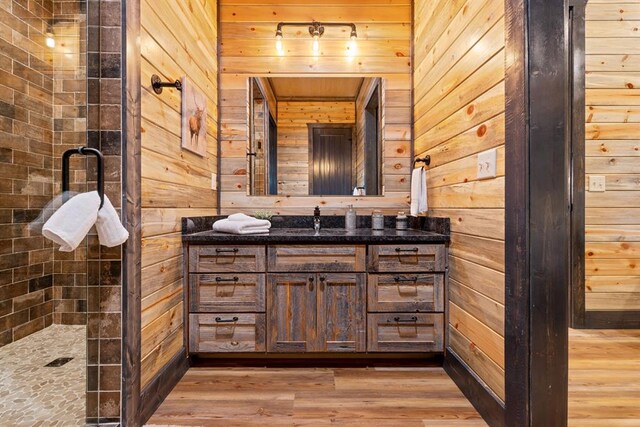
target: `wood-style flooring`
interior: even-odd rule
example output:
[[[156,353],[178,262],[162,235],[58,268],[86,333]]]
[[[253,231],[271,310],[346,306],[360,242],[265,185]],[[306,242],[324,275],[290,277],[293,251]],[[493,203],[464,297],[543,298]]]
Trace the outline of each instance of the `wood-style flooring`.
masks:
[[[400,427],[427,426],[486,426],[475,410],[441,368],[391,369],[387,368],[303,369],[292,368],[280,369],[247,368],[234,369],[191,368],[149,421],[148,425],[245,426],[370,426],[377,427],[396,426]]]
[[[245,426],[320,426],[324,425],[385,427],[390,426],[482,426],[486,425],[442,369],[435,368],[388,369],[384,368],[356,369],[230,369],[194,368],[188,372],[150,420],[148,425]],[[577,427],[604,426],[640,426],[640,330],[570,330],[569,425]]]

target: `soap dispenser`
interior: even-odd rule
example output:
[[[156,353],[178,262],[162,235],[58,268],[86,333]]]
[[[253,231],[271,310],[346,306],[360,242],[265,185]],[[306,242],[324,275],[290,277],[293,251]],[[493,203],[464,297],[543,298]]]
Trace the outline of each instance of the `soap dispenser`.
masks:
[[[356,212],[353,208],[353,205],[349,205],[345,215],[345,229],[351,231],[357,229],[356,218],[357,217]]]

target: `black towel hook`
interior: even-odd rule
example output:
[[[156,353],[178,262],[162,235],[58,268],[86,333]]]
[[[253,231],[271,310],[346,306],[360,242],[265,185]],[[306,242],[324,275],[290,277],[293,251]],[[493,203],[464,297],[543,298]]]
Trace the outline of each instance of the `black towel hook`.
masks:
[[[425,157],[421,158],[420,157],[416,158],[415,159],[413,162],[413,168],[415,168],[416,164],[419,163],[423,163],[427,166],[429,166],[431,162],[431,158],[430,155],[426,155]]]
[[[104,160],[102,152],[94,148],[84,147],[75,148],[67,150],[63,153],[62,160],[62,184],[63,200],[66,201],[68,197],[67,193],[69,190],[69,165],[70,157],[75,154],[88,155],[92,155],[96,156],[97,162],[97,189],[100,199],[100,208],[102,208],[104,204]]]

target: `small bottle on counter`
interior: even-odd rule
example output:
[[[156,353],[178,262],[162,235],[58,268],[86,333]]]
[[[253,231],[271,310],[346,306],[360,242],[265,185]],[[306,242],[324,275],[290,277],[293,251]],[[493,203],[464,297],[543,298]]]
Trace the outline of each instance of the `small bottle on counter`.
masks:
[[[355,230],[357,226],[356,221],[356,216],[357,216],[356,212],[353,208],[353,205],[349,205],[347,211],[345,215],[345,229],[351,231],[351,230]]]
[[[406,212],[398,212],[398,214],[396,218],[396,229],[399,230],[407,230],[408,228],[408,218],[405,213]]]
[[[372,229],[375,230],[383,230],[384,228],[384,215],[379,211],[374,210],[372,214]]]

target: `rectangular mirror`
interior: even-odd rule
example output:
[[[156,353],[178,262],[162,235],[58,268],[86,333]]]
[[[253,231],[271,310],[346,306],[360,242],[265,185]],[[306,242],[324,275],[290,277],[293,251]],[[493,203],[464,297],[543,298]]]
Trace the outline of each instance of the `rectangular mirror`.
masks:
[[[249,89],[249,100],[248,183],[250,195],[308,196],[378,196],[383,195],[382,158],[383,101],[381,85],[383,79],[376,77],[253,77],[248,79]]]

